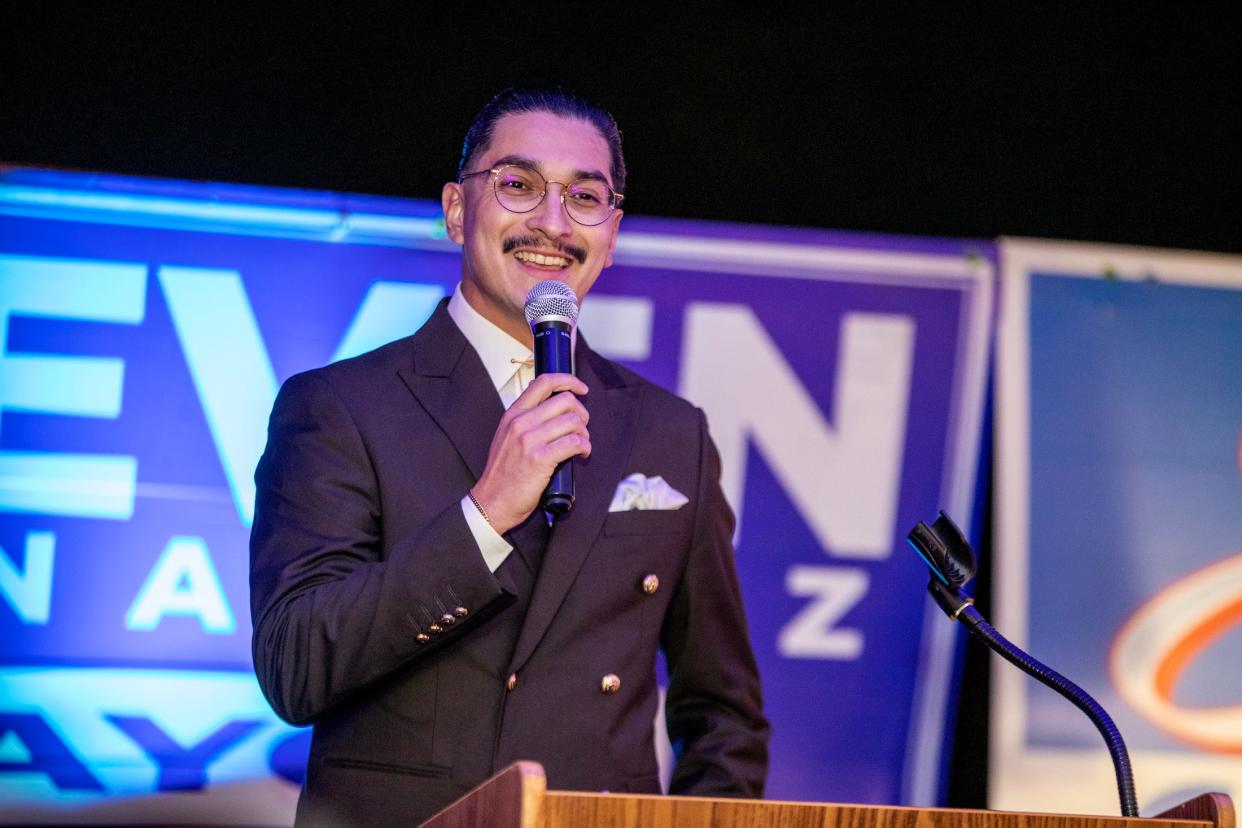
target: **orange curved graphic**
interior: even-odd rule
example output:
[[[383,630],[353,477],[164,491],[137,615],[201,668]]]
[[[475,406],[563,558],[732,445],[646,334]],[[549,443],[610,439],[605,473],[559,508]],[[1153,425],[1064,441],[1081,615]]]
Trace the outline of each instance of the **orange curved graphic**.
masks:
[[[1242,704],[1213,707],[1190,707],[1177,704],[1173,693],[1183,673],[1212,642],[1242,622],[1242,553],[1238,553],[1189,574],[1158,592],[1138,609],[1119,630],[1110,653],[1110,669],[1113,682],[1124,699],[1154,725],[1176,737],[1201,748],[1221,753],[1242,754]],[[1232,663],[1234,670],[1242,670],[1242,657]]]

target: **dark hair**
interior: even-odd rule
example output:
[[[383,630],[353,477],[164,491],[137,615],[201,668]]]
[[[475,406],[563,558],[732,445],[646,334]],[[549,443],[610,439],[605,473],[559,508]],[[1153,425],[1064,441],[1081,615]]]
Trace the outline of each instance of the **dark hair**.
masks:
[[[508,88],[493,97],[475,116],[466,134],[459,163],[459,175],[468,170],[467,165],[490,144],[496,122],[506,114],[531,112],[546,112],[563,117],[583,120],[593,125],[608,144],[611,156],[611,176],[613,189],[622,195],[625,189],[626,169],[621,143],[621,134],[611,114],[580,97],[559,87],[539,88]]]

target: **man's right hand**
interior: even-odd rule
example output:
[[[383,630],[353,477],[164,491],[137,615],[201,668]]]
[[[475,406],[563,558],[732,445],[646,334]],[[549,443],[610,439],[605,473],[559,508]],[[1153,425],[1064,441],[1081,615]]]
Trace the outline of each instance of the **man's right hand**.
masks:
[[[514,402],[503,416],[491,443],[485,468],[471,492],[483,508],[493,528],[500,534],[520,524],[539,506],[542,493],[558,463],[577,455],[588,457],[591,451],[589,434],[587,430],[588,412],[575,395],[586,395],[588,388],[582,381],[570,374],[545,374],[537,377]]]

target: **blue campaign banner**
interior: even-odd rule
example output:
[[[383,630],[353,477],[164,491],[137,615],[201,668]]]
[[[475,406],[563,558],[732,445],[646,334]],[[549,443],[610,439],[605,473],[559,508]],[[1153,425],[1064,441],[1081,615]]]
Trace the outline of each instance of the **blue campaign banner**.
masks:
[[[52,815],[278,824],[290,820],[308,740],[269,711],[251,674],[247,542],[253,507],[253,476],[278,384],[298,371],[363,352],[414,331],[458,280],[461,260],[432,202],[12,169],[0,176],[0,655],[0,798],[4,815],[36,820]],[[994,253],[989,245],[626,217],[613,265],[584,304],[580,326],[595,348],[704,407],[722,456],[725,490],[738,516],[737,562],[774,733],[768,796],[784,799],[927,804],[937,801],[952,665],[952,628],[929,609],[925,571],[904,544],[909,527],[944,508],[969,527],[991,311]]]
[[[1242,337],[1242,257],[1013,240],[1003,248],[1005,305],[999,382],[1001,419],[998,553],[997,628],[1090,692],[1109,711],[1130,749],[1141,813],[1154,814],[1207,790],[1242,796],[1242,716],[1238,660],[1242,640],[1242,550],[1236,522],[1242,502]],[[1008,809],[1116,814],[1118,798],[1105,745],[1087,719],[1064,700],[1000,664],[993,683],[992,806]]]

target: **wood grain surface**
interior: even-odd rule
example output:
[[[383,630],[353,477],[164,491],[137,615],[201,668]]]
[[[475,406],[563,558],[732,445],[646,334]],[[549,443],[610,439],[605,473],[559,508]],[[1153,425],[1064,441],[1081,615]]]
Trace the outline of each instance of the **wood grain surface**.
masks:
[[[1205,793],[1152,819],[982,810],[809,803],[713,798],[547,791],[543,768],[536,762],[516,762],[425,822],[425,828],[679,828],[1237,828],[1234,807],[1227,794]]]

